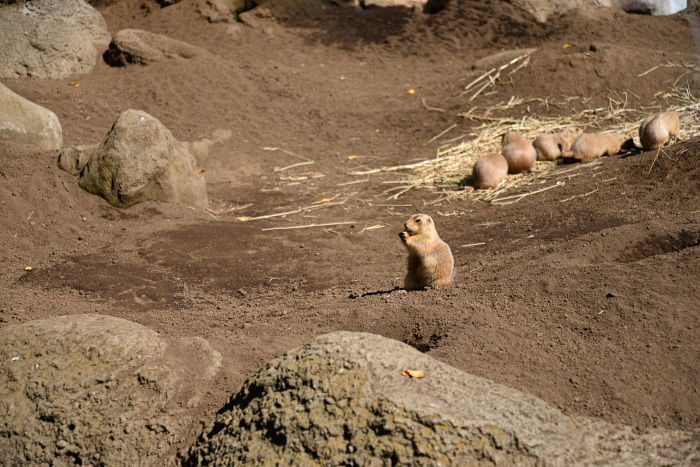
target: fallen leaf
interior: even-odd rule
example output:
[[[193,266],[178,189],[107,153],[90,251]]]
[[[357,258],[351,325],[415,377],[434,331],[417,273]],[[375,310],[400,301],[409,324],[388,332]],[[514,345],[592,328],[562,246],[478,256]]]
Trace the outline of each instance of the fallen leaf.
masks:
[[[421,371],[417,370],[404,370],[403,372],[402,370],[402,375],[406,376],[410,376],[414,378],[423,378],[425,374]]]
[[[201,173],[205,172],[205,169],[201,168],[196,171],[199,173]]]
[[[31,267],[27,266],[23,269],[26,271],[31,271],[32,269]]]
[[[68,83],[68,85],[74,87],[78,87],[79,85],[79,83]]]
[[[252,218],[247,216],[243,216],[241,217],[237,217],[237,220],[244,222],[249,220]]]
[[[353,160],[358,158],[358,156],[356,155],[352,155],[347,157],[349,160]]]
[[[415,92],[415,89],[412,89],[408,90],[408,93],[411,94],[415,94],[416,90]]]
[[[570,44],[564,44],[563,48],[569,48],[574,47]]]
[[[331,198],[324,198],[320,201],[323,202],[327,202],[331,200]]]

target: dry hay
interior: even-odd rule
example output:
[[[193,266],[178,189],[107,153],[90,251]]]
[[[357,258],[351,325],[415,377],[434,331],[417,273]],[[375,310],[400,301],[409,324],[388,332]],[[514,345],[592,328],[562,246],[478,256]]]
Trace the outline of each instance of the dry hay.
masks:
[[[681,140],[697,134],[700,121],[700,102],[687,88],[683,90],[675,89],[667,93],[660,93],[656,96],[668,104],[664,110],[661,106],[636,109],[628,107],[627,92],[623,92],[621,97],[616,91],[611,91],[619,99],[609,98],[609,107],[584,110],[568,116],[551,117],[525,116],[520,119],[492,117],[495,112],[502,111],[534,101],[548,102],[542,99],[525,100],[513,96],[508,102],[487,109],[479,116],[472,110],[459,116],[478,124],[467,136],[473,138],[454,146],[444,145],[438,148],[436,157],[410,164],[349,172],[353,175],[368,176],[372,174],[395,173],[402,175],[401,179],[383,183],[399,185],[384,191],[389,199],[396,199],[411,189],[421,187],[434,191],[438,196],[431,204],[454,199],[468,199],[498,205],[511,204],[525,197],[564,185],[567,179],[580,174],[582,170],[591,170],[603,163],[599,159],[589,163],[561,166],[561,162],[539,161],[533,173],[510,175],[495,189],[469,191],[467,184],[474,164],[479,157],[492,152],[500,153],[502,135],[508,131],[515,131],[530,141],[545,133],[556,133],[570,126],[588,128],[598,133],[622,133],[633,137],[637,146],[641,146],[638,136],[639,127],[643,119],[650,114],[665,110],[674,110],[679,114]],[[671,106],[670,100],[678,103]]]

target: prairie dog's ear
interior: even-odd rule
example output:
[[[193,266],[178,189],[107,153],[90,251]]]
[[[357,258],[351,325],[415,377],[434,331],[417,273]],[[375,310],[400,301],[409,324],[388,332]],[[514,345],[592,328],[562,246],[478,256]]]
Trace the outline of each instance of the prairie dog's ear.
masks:
[[[432,222],[432,218],[430,217],[426,217],[425,220],[426,222],[430,223]]]

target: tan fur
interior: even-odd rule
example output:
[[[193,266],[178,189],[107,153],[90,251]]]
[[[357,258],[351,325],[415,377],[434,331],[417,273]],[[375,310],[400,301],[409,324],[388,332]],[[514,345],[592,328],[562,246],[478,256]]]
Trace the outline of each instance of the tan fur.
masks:
[[[436,230],[433,219],[427,214],[418,213],[411,216],[404,226],[405,230],[398,235],[408,251],[408,272],[405,278],[404,285],[404,290],[418,290],[427,287],[443,287],[448,286],[452,283],[454,271],[454,259],[450,248],[439,236]]]
[[[583,133],[583,129],[576,127],[569,127],[556,134],[552,133],[543,134],[537,137],[533,143],[537,156],[537,161],[550,161],[562,158],[565,152],[570,150],[572,143]]]
[[[509,131],[503,136],[502,145],[503,145],[502,154],[508,162],[509,172],[514,174],[532,171],[536,164],[536,151],[532,144],[515,132]]]
[[[505,178],[508,172],[508,163],[505,158],[500,154],[494,153],[490,153],[479,158],[474,165],[472,176],[474,189],[489,189],[498,186]]]
[[[645,150],[651,150],[659,148],[670,143],[672,138],[679,139],[679,118],[675,111],[667,111],[648,116],[642,123],[639,130],[639,135],[642,146]]]
[[[620,152],[623,147],[633,147],[634,145],[632,138],[626,135],[618,134],[604,134],[584,133],[572,143],[571,150],[564,154],[564,158],[569,161],[582,162],[588,162],[595,158],[605,155],[614,155]]]

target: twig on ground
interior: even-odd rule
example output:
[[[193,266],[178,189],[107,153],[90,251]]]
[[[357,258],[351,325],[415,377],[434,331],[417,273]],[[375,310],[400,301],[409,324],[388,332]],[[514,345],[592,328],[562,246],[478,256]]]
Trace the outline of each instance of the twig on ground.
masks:
[[[432,139],[427,142],[426,144],[430,144],[431,143],[445,134],[453,129],[458,125],[456,124],[454,124],[448,128],[432,138]]]
[[[658,158],[659,154],[661,150],[661,148],[659,148],[655,156],[649,169],[648,174],[650,174],[654,165]]]
[[[599,188],[597,187],[596,189],[587,193],[573,196],[559,201],[561,203],[566,202],[572,199],[589,196],[591,194],[597,192]]]
[[[528,196],[542,192],[566,184],[563,182],[556,182],[555,184],[541,189],[526,193],[495,199],[491,200],[491,204],[498,205],[503,205],[512,204],[518,202],[524,198]]]
[[[310,159],[296,154],[284,149],[276,147],[264,147],[263,150],[270,151],[280,151],[292,156],[299,158],[306,161],[313,161]]]
[[[273,170],[278,171],[283,171],[300,166],[313,164],[316,162],[312,161],[304,161],[306,162],[301,162],[294,164],[281,168],[276,168]]]
[[[422,102],[424,106],[427,110],[441,112],[447,112],[443,109],[439,108],[431,107],[426,104],[425,98],[422,98]]]
[[[313,224],[292,226],[280,227],[265,228],[261,229],[262,231],[283,230],[301,229],[308,228],[328,226],[345,225],[358,223],[354,221],[350,221],[348,222],[322,223],[318,224]]]
[[[358,233],[364,233],[362,232],[369,231],[379,229],[386,227],[387,227],[387,225],[381,224],[372,226],[366,227],[365,227]]]
[[[367,179],[358,180],[347,182],[342,183],[335,185],[338,186],[345,186],[353,184],[364,183],[369,181],[369,178],[365,178]]]

